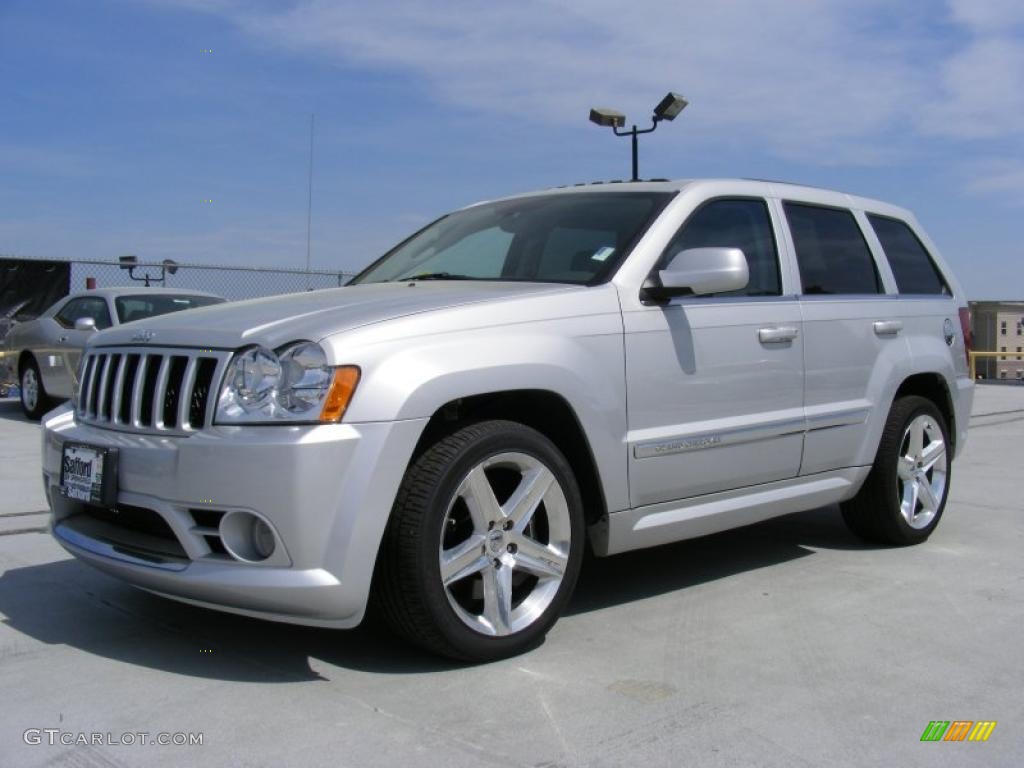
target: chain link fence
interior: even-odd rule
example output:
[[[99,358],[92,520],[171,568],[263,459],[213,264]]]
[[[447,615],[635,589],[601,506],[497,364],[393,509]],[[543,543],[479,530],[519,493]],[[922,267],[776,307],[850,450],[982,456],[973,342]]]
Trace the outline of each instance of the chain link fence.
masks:
[[[174,265],[173,272],[160,262],[138,262],[130,272],[118,261],[82,259],[45,259],[50,262],[62,262],[70,265],[70,293],[86,290],[90,277],[97,287],[136,286],[152,285],[178,289],[203,291],[217,294],[229,300],[237,300],[339,287],[345,284],[355,273],[350,272],[286,268],[180,263]],[[8,256],[0,257],[22,261],[42,261],[42,259]]]
[[[354,272],[182,263],[169,266],[159,262],[138,262],[129,270],[119,261],[80,259],[47,259],[0,255],[10,274],[9,279],[0,280],[3,289],[0,298],[0,397],[7,396],[15,382],[11,356],[3,339],[14,324],[30,319],[67,293],[76,293],[91,287],[137,286],[142,291],[146,285],[212,293],[230,300],[238,300],[340,287],[350,279]]]

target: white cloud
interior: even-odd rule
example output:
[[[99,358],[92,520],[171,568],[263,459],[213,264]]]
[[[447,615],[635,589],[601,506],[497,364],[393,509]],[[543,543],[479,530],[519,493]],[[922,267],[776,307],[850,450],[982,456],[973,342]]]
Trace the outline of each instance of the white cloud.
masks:
[[[897,6],[883,0],[792,0],[770,4],[759,0],[649,0],[625,5],[618,0],[519,0],[515,3],[448,2],[444,4],[397,0],[339,4],[330,0],[295,0],[286,5],[245,5],[222,1],[212,8],[263,43],[300,54],[328,56],[340,62],[407,73],[436,99],[473,111],[486,111],[538,123],[577,123],[590,105],[603,104],[622,108],[629,116],[646,120],[651,106],[667,88],[680,91],[693,102],[683,119],[690,136],[720,146],[729,141],[816,163],[878,162],[906,151],[918,137],[937,136],[959,139],[1018,137],[1024,129],[1024,47],[1019,27],[1024,23],[1023,0],[949,0],[946,10]],[[954,34],[952,42],[935,38],[936,24],[945,18]],[[197,0],[164,0],[194,8]]]
[[[485,110],[538,123],[578,122],[595,103],[614,104],[644,122],[652,105],[668,88],[684,93],[694,105],[685,116],[686,128],[695,137],[721,137],[724,127],[750,145],[827,162],[837,159],[877,159],[879,152],[874,136],[907,122],[925,85],[915,61],[924,53],[918,42],[887,39],[862,21],[887,11],[884,0],[821,2],[805,0],[770,5],[754,0],[729,0],[713,3],[658,0],[626,6],[606,0],[568,3],[563,0],[522,0],[514,4],[455,2],[442,6],[399,0],[344,5],[320,0],[302,0],[282,10],[243,10],[238,6],[222,6],[218,11],[263,42],[303,54],[325,55],[346,63],[389,69],[410,74],[438,99],[474,111]]]
[[[965,44],[942,64],[936,91],[923,113],[922,129],[924,133],[963,139],[983,139],[1009,137],[1019,138],[1024,131],[1024,42],[1018,28],[1024,25],[1024,3],[1019,0],[951,0],[951,17],[967,31],[968,38]]]
[[[954,20],[980,31],[1003,33],[1011,32],[1014,26],[1024,25],[1024,4],[1017,0],[949,0],[951,15]]]
[[[997,196],[1010,206],[1024,207],[1024,164],[1018,159],[996,161],[992,160],[974,164],[966,185],[968,191],[975,194],[987,196]]]

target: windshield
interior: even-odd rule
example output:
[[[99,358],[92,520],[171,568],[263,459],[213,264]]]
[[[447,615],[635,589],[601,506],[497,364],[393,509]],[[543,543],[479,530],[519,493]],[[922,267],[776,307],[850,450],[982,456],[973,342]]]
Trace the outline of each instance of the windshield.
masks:
[[[675,193],[627,192],[602,192],[542,195],[478,205],[447,216],[431,224],[378,260],[353,280],[351,284],[423,279],[527,281],[587,284],[598,282],[612,272]]]
[[[142,294],[116,297],[114,301],[120,323],[126,323],[165,314],[224,302],[225,300],[218,297],[194,295]]]

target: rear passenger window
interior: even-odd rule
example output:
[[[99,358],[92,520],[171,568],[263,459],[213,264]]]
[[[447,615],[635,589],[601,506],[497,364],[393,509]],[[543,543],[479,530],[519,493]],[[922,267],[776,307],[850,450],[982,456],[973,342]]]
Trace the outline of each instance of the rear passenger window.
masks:
[[[705,204],[692,214],[663,253],[657,268],[664,269],[681,250],[705,247],[734,247],[742,250],[748,262],[749,280],[747,287],[737,291],[713,294],[717,296],[781,296],[781,283],[779,263],[773,230],[766,203],[756,199],[718,199]]]
[[[847,210],[789,202],[785,202],[784,207],[794,242],[804,294],[877,294],[882,292],[881,282],[869,248],[852,213]]]
[[[927,251],[909,226],[902,221],[878,215],[869,214],[868,218],[880,242],[894,274],[900,294],[950,294],[949,289]]]

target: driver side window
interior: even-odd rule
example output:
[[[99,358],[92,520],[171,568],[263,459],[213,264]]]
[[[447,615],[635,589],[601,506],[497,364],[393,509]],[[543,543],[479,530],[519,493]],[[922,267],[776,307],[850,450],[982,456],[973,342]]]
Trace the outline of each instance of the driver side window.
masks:
[[[66,304],[54,318],[63,328],[74,329],[75,321],[81,318],[92,318],[95,322],[97,330],[102,330],[110,327],[112,323],[108,307],[104,299],[97,297],[86,297],[72,300]]]
[[[713,200],[705,204],[690,216],[662,254],[656,269],[665,269],[675,256],[683,250],[705,247],[728,247],[741,249],[747,259],[750,277],[748,285],[742,290],[719,293],[712,296],[777,296],[782,294],[779,259],[771,221],[765,200],[738,198]]]

